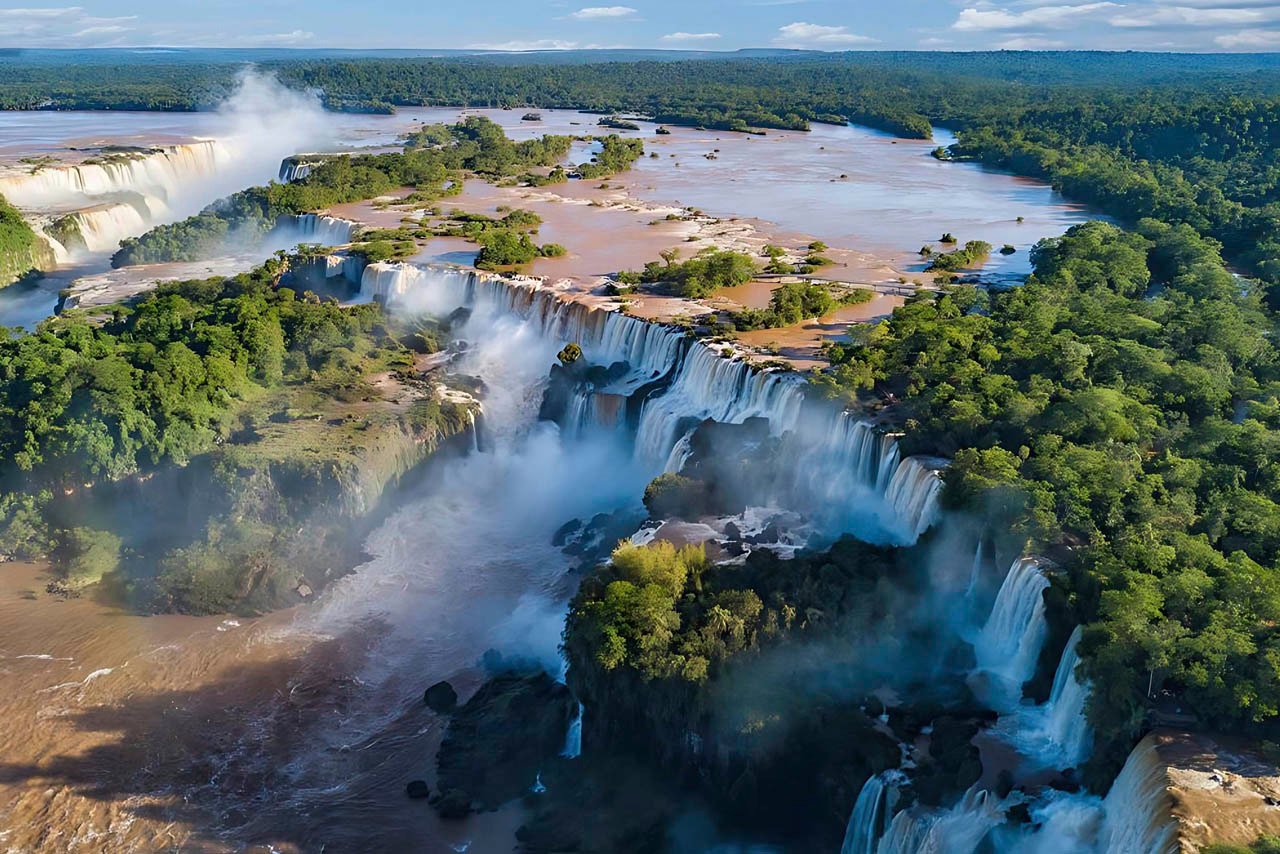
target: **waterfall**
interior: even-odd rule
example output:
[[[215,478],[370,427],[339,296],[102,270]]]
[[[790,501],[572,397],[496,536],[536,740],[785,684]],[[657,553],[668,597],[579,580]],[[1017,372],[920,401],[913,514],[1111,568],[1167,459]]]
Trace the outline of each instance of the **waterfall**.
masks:
[[[1036,558],[1024,557],[1014,562],[1000,588],[990,615],[975,644],[978,669],[994,676],[1003,684],[999,686],[1001,697],[987,699],[1000,702],[1006,712],[1020,703],[1022,684],[1032,678],[1047,631],[1044,616],[1043,592],[1050,585]]]
[[[894,470],[885,493],[886,501],[893,511],[893,516],[905,529],[907,541],[913,542],[936,521],[938,513],[937,500],[942,488],[942,482],[937,473],[945,465],[944,461],[928,458],[911,457],[903,460]]]
[[[582,727],[585,710],[583,704],[579,702],[577,708],[577,715],[570,723],[566,735],[565,744],[561,754],[565,758],[577,758],[581,755],[582,747]]]
[[[848,822],[840,854],[876,854],[877,843],[882,835],[897,798],[897,789],[906,779],[902,772],[895,770],[874,775],[867,780],[860,792]]]
[[[11,174],[0,177],[0,193],[19,208],[43,208],[82,204],[86,196],[104,196],[115,193],[130,192],[165,200],[172,199],[182,187],[226,167],[231,159],[230,151],[221,143],[211,140],[149,149],[146,153],[105,154],[80,164],[44,167],[30,173]]]
[[[291,183],[306,178],[318,163],[303,161],[291,157],[282,161],[279,169],[278,180],[282,183]]]
[[[880,854],[972,854],[991,830],[1003,820],[1002,804],[992,793],[975,785],[967,791],[956,806],[948,810],[930,810],[914,807],[898,813],[890,823],[876,850]]]
[[[1065,767],[1077,767],[1086,757],[1092,734],[1084,714],[1086,701],[1089,695],[1089,685],[1078,680],[1076,671],[1079,660],[1077,648],[1083,629],[1078,625],[1073,632],[1065,648],[1056,673],[1051,694],[1046,709],[1047,714],[1045,733],[1050,742],[1058,747]]]
[[[109,203],[78,211],[70,216],[85,248],[91,252],[113,252],[124,239],[142,234],[148,227],[146,218],[132,205],[125,203]]]
[[[317,244],[325,246],[338,246],[350,243],[357,224],[352,221],[319,214],[304,214],[295,216],[289,215],[279,217],[268,239],[269,244],[290,248],[300,243]]]
[[[1134,854],[1171,854],[1179,850],[1178,827],[1172,811],[1173,803],[1169,790],[1170,782],[1166,767],[1159,755],[1156,734],[1150,734],[1133,749],[1103,802],[1105,813],[1098,847],[1100,851]]]
[[[591,364],[607,366],[625,362],[625,372],[602,387],[584,388],[570,404],[570,429],[619,429],[632,402],[637,404],[635,458],[655,473],[687,459],[689,432],[702,420],[739,424],[752,417],[765,418],[783,446],[778,458],[792,461],[784,475],[789,500],[824,517],[831,528],[856,531],[868,519],[887,542],[913,543],[936,519],[942,461],[915,457],[901,458],[896,438],[863,419],[807,396],[808,383],[793,373],[759,369],[692,340],[681,330],[570,300],[537,279],[395,263],[373,263],[364,268],[360,280],[361,298],[444,317],[464,306],[480,319],[512,315],[527,318],[548,341],[579,343]]]

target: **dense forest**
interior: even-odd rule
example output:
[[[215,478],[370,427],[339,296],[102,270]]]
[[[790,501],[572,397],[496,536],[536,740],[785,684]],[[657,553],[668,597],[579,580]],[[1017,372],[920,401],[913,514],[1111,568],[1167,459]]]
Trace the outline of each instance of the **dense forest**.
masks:
[[[888,399],[911,451],[950,455],[946,499],[954,507],[982,513],[991,529],[1041,552],[1063,547],[1072,621],[1087,625],[1080,650],[1094,688],[1089,712],[1105,748],[1096,755],[1114,771],[1141,722],[1150,687],[1168,686],[1217,726],[1247,731],[1280,715],[1280,646],[1272,627],[1280,614],[1280,362],[1273,342],[1274,322],[1257,289],[1236,279],[1222,264],[1218,244],[1187,226],[1143,220],[1133,232],[1094,221],[1035,249],[1035,273],[1024,287],[998,294],[965,287],[917,297],[854,343],[829,348],[835,367],[817,379],[822,389],[877,405]]]

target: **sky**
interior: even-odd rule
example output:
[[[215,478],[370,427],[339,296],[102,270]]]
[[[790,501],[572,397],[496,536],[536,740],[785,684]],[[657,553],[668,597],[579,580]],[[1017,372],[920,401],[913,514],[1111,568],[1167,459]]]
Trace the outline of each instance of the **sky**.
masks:
[[[627,5],[586,5],[580,0],[487,0],[477,3],[425,0],[83,0],[76,6],[0,6],[0,47],[114,47],[137,46],[373,48],[463,48],[513,50],[609,48],[652,48],[726,50],[755,47],[855,50],[1113,49],[1117,50],[1280,51],[1280,0],[616,0]]]

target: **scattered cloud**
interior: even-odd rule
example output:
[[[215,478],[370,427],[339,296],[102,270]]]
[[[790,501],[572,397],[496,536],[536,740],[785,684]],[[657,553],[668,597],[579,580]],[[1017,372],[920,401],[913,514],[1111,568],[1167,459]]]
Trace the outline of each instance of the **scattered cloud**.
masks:
[[[988,6],[964,8],[952,26],[954,30],[968,31],[1033,30],[1067,28],[1112,11],[1124,8],[1122,4],[1104,1],[1083,3],[1078,5],[1052,5],[1036,6],[1020,11]]]
[[[578,20],[618,19],[632,17],[637,13],[637,9],[627,6],[609,6],[605,7],[586,7],[570,14],[569,17]]]
[[[995,43],[995,48],[1002,50],[1047,50],[1063,48],[1067,45],[1063,41],[1037,36],[1015,36]]]
[[[1214,40],[1215,44],[1227,50],[1258,51],[1264,50],[1268,51],[1280,48],[1280,30],[1250,29],[1228,34],[1219,35]]]
[[[0,37],[22,41],[24,46],[93,46],[118,43],[123,34],[135,29],[130,24],[136,20],[136,16],[99,17],[87,14],[81,6],[65,7],[19,8],[0,8]]]
[[[296,29],[289,32],[284,33],[247,36],[241,39],[242,43],[268,46],[289,46],[306,43],[313,40],[315,36],[312,32]]]
[[[498,43],[483,43],[471,44],[466,47],[472,50],[486,50],[508,52],[542,51],[553,50],[571,50],[579,47],[578,42],[555,39],[540,39],[538,40],[515,40]]]
[[[835,26],[821,25],[803,22],[795,22],[781,27],[773,41],[775,45],[787,47],[833,47],[872,43],[877,39],[849,32],[847,26]]]
[[[688,42],[713,40],[721,38],[721,34],[713,32],[701,33],[675,32],[661,36],[661,41],[672,42]]]
[[[1111,18],[1110,22],[1113,26],[1125,28],[1176,28],[1231,27],[1248,26],[1280,20],[1280,6],[1245,8],[1211,8],[1177,5],[1173,6],[1157,6],[1146,8],[1136,13],[1122,13]]]

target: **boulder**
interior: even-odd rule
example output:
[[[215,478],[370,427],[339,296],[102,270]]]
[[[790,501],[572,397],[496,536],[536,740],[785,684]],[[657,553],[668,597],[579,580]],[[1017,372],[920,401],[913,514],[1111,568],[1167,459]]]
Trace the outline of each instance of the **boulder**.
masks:
[[[430,794],[429,786],[424,780],[412,780],[406,786],[406,793],[409,798],[415,800],[428,798]]]
[[[457,706],[458,696],[452,685],[446,681],[440,681],[429,687],[424,694],[424,701],[427,706],[439,714],[451,714]]]

